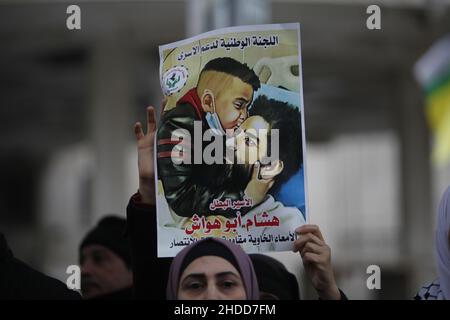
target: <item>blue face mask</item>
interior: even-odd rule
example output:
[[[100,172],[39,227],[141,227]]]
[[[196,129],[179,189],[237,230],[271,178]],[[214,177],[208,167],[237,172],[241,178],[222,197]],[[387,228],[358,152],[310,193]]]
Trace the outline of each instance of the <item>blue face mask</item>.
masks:
[[[221,134],[225,134],[225,130],[223,128],[221,124],[218,116],[217,113],[213,113],[207,112],[205,118],[206,116],[206,120],[210,128],[214,130],[218,130]]]
[[[217,113],[215,109],[215,105],[214,96],[213,99],[213,113],[207,112],[206,113],[205,117],[207,122],[209,126],[212,130],[217,130],[219,134],[221,134],[225,135],[226,133],[220,122],[220,120]]]

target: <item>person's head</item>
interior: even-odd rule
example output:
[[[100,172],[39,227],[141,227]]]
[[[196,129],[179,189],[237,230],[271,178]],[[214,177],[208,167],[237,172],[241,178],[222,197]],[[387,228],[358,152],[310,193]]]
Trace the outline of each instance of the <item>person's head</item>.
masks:
[[[177,254],[172,263],[170,268],[167,289],[167,298],[170,300],[259,300],[259,295],[258,284],[251,260],[247,254],[238,246],[228,241],[216,238],[206,238],[190,245]]]
[[[124,235],[126,224],[125,219],[113,216],[107,216],[99,221],[98,225],[89,232],[81,242],[79,250],[79,258],[81,270],[81,290],[84,298],[92,298],[115,292],[132,286],[131,257],[127,241]]]
[[[199,97],[204,111],[218,118],[222,129],[234,129],[240,125],[248,116],[248,108],[252,101],[254,92],[260,87],[260,81],[254,71],[245,64],[231,58],[225,57],[212,59],[205,65],[200,74],[197,86],[197,93]]]
[[[261,254],[250,254],[250,255],[258,280],[261,300],[299,300],[300,298],[298,282],[295,276],[287,270],[283,264],[277,260],[269,256]]]
[[[282,164],[282,171],[276,178],[272,189],[274,192],[278,191],[282,184],[284,183],[299,170],[303,162],[302,142],[301,131],[301,116],[299,110],[292,105],[287,103],[272,99],[268,99],[265,95],[261,95],[253,103],[252,107],[249,112],[251,116],[258,116],[264,119],[268,126],[268,131],[267,139],[258,139],[267,142],[267,146],[261,146],[260,149],[271,150],[271,133],[274,129],[278,130],[279,136],[279,143],[278,147],[279,155],[279,159]]]
[[[436,243],[436,253],[437,267],[441,289],[446,299],[450,299],[450,186],[443,195],[439,206],[435,239]]]

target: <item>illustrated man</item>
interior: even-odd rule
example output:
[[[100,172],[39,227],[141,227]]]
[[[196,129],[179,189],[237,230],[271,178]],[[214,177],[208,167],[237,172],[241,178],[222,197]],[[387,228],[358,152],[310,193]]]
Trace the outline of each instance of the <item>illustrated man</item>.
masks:
[[[259,179],[269,181],[268,188],[261,190],[257,196],[257,204],[245,215],[249,219],[257,215],[257,220],[265,211],[279,220],[279,226],[253,229],[248,233],[254,237],[265,236],[271,240],[281,236],[287,238],[293,237],[296,228],[305,224],[306,220],[299,208],[286,206],[281,201],[277,201],[276,196],[280,191],[283,185],[299,171],[303,163],[301,128],[301,115],[298,109],[288,103],[268,98],[262,94],[254,102],[250,112],[250,116],[241,126],[242,131],[238,136],[236,147],[236,157],[242,158],[246,155],[242,151],[247,149],[251,152],[261,152],[271,148],[271,143],[276,142],[271,139],[274,130],[278,130],[278,152],[279,158],[266,165],[260,165],[259,170],[255,170],[256,163],[246,162],[246,167],[238,167],[234,169],[242,172],[234,174],[238,176],[249,176],[251,172],[259,172]],[[247,251],[251,252],[292,250],[292,245],[291,241],[270,241],[257,246],[251,245],[246,246]],[[258,140],[251,134],[254,128],[267,129],[267,137],[263,139],[260,133]],[[256,177],[251,175],[250,182]]]

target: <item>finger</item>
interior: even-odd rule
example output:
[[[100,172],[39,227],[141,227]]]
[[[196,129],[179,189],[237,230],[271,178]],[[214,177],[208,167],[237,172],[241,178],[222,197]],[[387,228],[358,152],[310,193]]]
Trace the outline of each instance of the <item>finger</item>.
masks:
[[[271,163],[273,164],[265,166],[261,166],[261,175],[263,179],[269,179],[273,178],[281,173],[283,169],[283,162],[279,160],[276,161]]]
[[[283,171],[284,165],[283,161],[279,160],[275,161],[275,170],[274,175],[278,175],[279,174]]]
[[[142,128],[142,124],[139,122],[137,122],[134,126],[134,131],[136,139],[137,140],[143,139],[144,135]]]
[[[258,160],[257,162],[255,162],[252,175],[252,179],[259,180],[259,178],[260,164]]]
[[[303,263],[306,264],[316,264],[320,263],[320,259],[321,260],[319,255],[314,253],[308,252],[303,255],[302,257]]]
[[[314,243],[317,245],[322,246],[326,245],[325,243],[312,233],[307,233],[309,234],[303,234],[299,236],[297,240],[295,240],[294,245],[294,246],[296,250],[301,252],[306,244],[310,242]]]
[[[324,248],[312,242],[308,242],[303,248],[300,253],[302,257],[308,252],[317,254],[319,255],[323,253],[324,252]]]
[[[318,226],[316,225],[309,224],[305,224],[295,230],[296,233],[302,235],[300,234],[312,233],[318,237],[320,239],[325,242],[322,234]]]
[[[311,242],[312,242],[318,245],[325,245],[326,243],[312,233],[309,233],[305,234],[301,234],[299,235],[297,240],[296,241],[299,245],[304,246],[306,243]]]
[[[150,133],[154,132],[156,127],[156,123],[155,110],[153,106],[149,106],[148,108],[147,106],[147,134]]]

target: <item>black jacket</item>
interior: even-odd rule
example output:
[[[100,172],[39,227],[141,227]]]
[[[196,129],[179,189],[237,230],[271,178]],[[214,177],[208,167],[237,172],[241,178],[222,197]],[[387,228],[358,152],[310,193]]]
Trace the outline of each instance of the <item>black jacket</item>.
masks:
[[[127,232],[130,242],[132,259],[133,279],[134,295],[136,299],[166,300],[166,289],[170,265],[173,258],[157,258],[157,235],[156,210],[155,206],[138,205],[140,195],[136,194],[131,198],[127,208]]]
[[[75,291],[69,290],[65,284],[60,281],[53,278],[49,277],[42,273],[35,270],[21,261],[15,258],[12,253],[3,234],[0,232],[0,300],[5,299],[22,299],[45,300],[78,300],[82,297]]]

